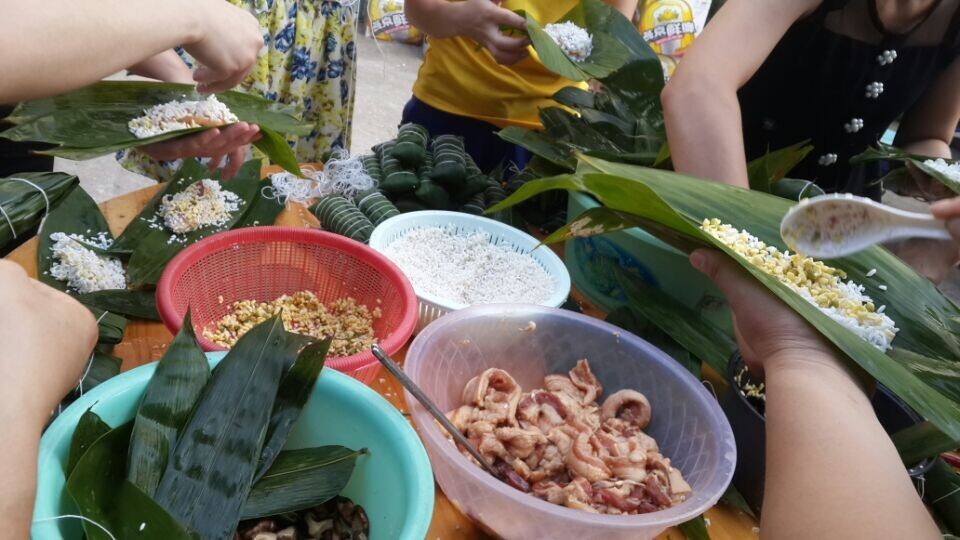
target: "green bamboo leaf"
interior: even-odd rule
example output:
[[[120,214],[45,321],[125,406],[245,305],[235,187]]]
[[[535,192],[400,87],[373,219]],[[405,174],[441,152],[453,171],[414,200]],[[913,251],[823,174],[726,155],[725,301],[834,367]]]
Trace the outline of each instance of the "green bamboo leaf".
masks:
[[[275,131],[265,126],[261,126],[260,129],[261,138],[253,144],[273,161],[272,162],[299,177],[304,176],[298,162],[285,138]]]
[[[77,506],[80,515],[103,526],[116,538],[135,538],[147,540],[171,540],[192,538],[179,523],[145,494],[124,479],[127,449],[133,424],[128,422],[122,426],[111,430],[96,440],[78,461],[66,484],[66,490]],[[108,536],[97,527],[84,520],[83,525],[87,540],[110,540]]]
[[[808,144],[810,140],[806,140],[774,151],[769,151],[762,156],[748,163],[747,168],[749,183],[751,189],[768,193],[772,193],[772,187],[785,177],[793,168],[800,164],[813,149],[812,145]]]
[[[87,306],[97,321],[99,334],[98,343],[107,344],[116,344],[121,342],[128,322],[123,316],[91,306]]]
[[[928,458],[937,456],[942,453],[960,448],[960,441],[949,437],[929,422],[921,422],[892,435],[892,439],[906,466],[911,467]]]
[[[877,148],[869,148],[864,152],[850,159],[850,164],[859,164],[884,160],[911,164],[953,191],[960,194],[960,182],[940,172],[925,164],[925,161],[935,158],[909,153],[893,146],[878,141]],[[960,163],[954,160],[944,160],[948,163]]]
[[[160,360],[143,396],[136,413],[127,463],[127,479],[149,496],[154,496],[180,432],[210,377],[210,369],[205,355],[195,337],[189,311],[178,333]]]
[[[222,231],[232,229],[242,218],[244,213],[252,206],[255,199],[261,196],[260,163],[257,159],[244,164],[234,179],[223,183],[223,189],[233,191],[244,204],[224,225],[217,227],[207,227],[181,235],[175,235],[164,227],[156,228],[148,228],[148,232],[138,240],[128,263],[127,274],[130,284],[137,287],[156,284],[168,262],[182,250],[203,238]],[[191,176],[186,176],[181,172],[175,186],[170,190],[170,194],[176,193],[205,178],[218,178],[220,174],[207,171],[201,174],[193,163],[187,171]],[[135,221],[149,220],[156,216],[156,206],[152,215],[142,213]]]
[[[278,394],[271,413],[266,436],[257,470],[254,476],[254,483],[258,482],[272,465],[284,446],[290,431],[313,392],[327,356],[332,339],[328,338],[320,342],[309,345],[300,352],[291,368],[287,372],[280,384]]]
[[[139,140],[128,130],[127,125],[131,119],[141,116],[144,110],[153,105],[184,98],[202,98],[191,85],[134,81],[104,81],[89,87],[55,97],[28,102],[19,106],[9,118],[16,126],[4,132],[0,136],[11,140],[43,142],[58,145],[46,153],[70,159],[89,159],[128,148],[134,148],[199,132],[205,128],[181,130]],[[226,92],[217,95],[241,120],[259,125],[262,129],[293,135],[307,135],[311,128],[296,119],[300,113],[297,109],[258,97],[237,92]],[[264,149],[273,162],[289,164],[294,155],[288,146],[265,145]]]
[[[74,296],[84,305],[96,307],[114,313],[140,319],[159,321],[160,319],[156,304],[156,295],[154,291],[105,290]]]
[[[79,179],[75,176],[62,173],[21,173],[9,178],[0,178],[0,208],[4,209],[0,220],[0,252],[16,238],[24,239],[31,236],[31,231],[37,228],[41,220],[47,213],[47,200],[51,211],[74,189],[79,185]]]
[[[960,475],[942,460],[938,459],[930,471],[926,474],[925,487],[926,501],[933,506],[939,516],[954,533],[960,531]]]
[[[793,201],[798,201],[802,199],[809,198],[825,194],[824,190],[812,181],[789,178],[784,178],[771,185],[770,193],[779,197]]]
[[[719,374],[724,375],[727,370],[728,360],[737,349],[737,344],[734,338],[715,327],[697,313],[682,304],[667,294],[642,282],[619,268],[617,274],[618,282],[629,300],[632,308],[636,310],[698,359],[703,361]]]
[[[510,126],[498,132],[498,136],[505,141],[519,146],[552,163],[571,171],[575,169],[576,163],[569,149],[548,137],[542,133],[514,126]]]
[[[122,364],[121,359],[95,349],[92,355],[89,368],[82,381],[83,389],[84,393],[88,392],[104,382],[114,377],[120,373]]]
[[[692,178],[670,172],[607,162],[582,155],[578,174],[529,182],[492,211],[500,210],[549,189],[571,189],[590,193],[611,210],[628,213],[652,221],[699,242],[706,242],[729,254],[752,275],[802,316],[847,355],[949,436],[960,439],[960,405],[952,396],[956,395],[956,376],[960,368],[955,359],[960,358],[960,310],[931,284],[884,249],[875,248],[830,263],[847,273],[850,279],[865,286],[877,305],[887,305],[887,313],[901,328],[890,355],[884,354],[852,332],[836,322],[774,278],[757,269],[714,238],[700,230],[699,225],[704,219],[715,218],[747,230],[769,245],[787,249],[779,235],[780,220],[792,203],[774,196]],[[895,352],[901,349],[914,353],[913,361],[905,364]],[[656,235],[660,230],[647,230]]]
[[[251,330],[241,338],[215,370],[181,433],[174,451],[155,495],[155,500],[189,530],[204,538],[232,538],[251,487],[283,370],[282,352],[286,345],[286,337],[280,317],[274,317]]]
[[[682,533],[686,536],[687,540],[710,540],[710,536],[707,530],[706,523],[703,515],[701,515],[677,526]]]
[[[49,237],[55,233],[78,234],[88,238],[94,237],[101,233],[105,234],[108,239],[113,240],[107,221],[94,201],[81,187],[71,191],[55,209],[51,211],[44,221],[38,235],[37,259],[38,279],[42,282],[61,291],[68,291],[67,283],[53,278],[50,274],[50,269],[53,263],[52,241]]]
[[[756,516],[742,495],[732,483],[720,498],[720,502],[733,507],[752,517],[756,518]]]
[[[267,472],[252,488],[241,513],[241,519],[250,519],[269,516],[306,509],[323,503],[338,495],[350,480],[358,456],[367,453],[366,449],[355,451],[339,446],[322,446],[281,452]]]
[[[69,477],[79,460],[96,440],[111,430],[110,426],[105,423],[97,414],[88,409],[80,418],[71,440],[67,463],[64,472],[66,477]]]
[[[583,81],[593,79],[603,79],[637,58],[638,53],[646,54],[648,49],[634,26],[614,8],[598,0],[582,0],[557,22],[570,21],[587,30],[593,38],[593,48],[589,57],[581,62],[574,61],[567,57],[560,48],[533,17],[526,13],[526,29],[533,46],[543,64],[554,73],[574,81]]]

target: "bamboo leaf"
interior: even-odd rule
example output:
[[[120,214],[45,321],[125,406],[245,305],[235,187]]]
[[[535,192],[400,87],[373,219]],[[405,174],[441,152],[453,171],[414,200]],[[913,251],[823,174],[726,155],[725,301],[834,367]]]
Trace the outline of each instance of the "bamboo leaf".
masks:
[[[70,159],[89,159],[128,148],[134,148],[199,132],[205,128],[180,130],[140,140],[129,132],[127,125],[129,121],[142,115],[144,110],[154,105],[180,99],[195,99],[202,98],[191,85],[134,81],[103,81],[83,89],[58,96],[25,103],[19,106],[8,119],[17,125],[0,135],[11,140],[43,142],[58,145],[46,153]],[[226,92],[216,96],[233,111],[240,120],[256,124],[266,130],[294,135],[307,135],[311,128],[298,120],[299,110],[258,97],[237,92]],[[290,147],[266,144],[261,147],[275,163],[288,163],[295,160]]]
[[[38,225],[47,212],[47,201],[49,201],[50,210],[54,209],[69,193],[79,185],[79,179],[75,176],[62,173],[21,173],[9,178],[0,178],[0,207],[3,211],[0,221],[0,252],[16,238],[27,238]],[[31,182],[35,187],[21,180]],[[43,194],[36,188],[42,189]]]
[[[275,131],[265,126],[261,126],[260,129],[261,138],[253,144],[273,161],[272,162],[282,167],[286,170],[300,177],[304,176],[298,162],[285,138]]]
[[[774,151],[769,151],[763,156],[752,161],[747,164],[749,184],[751,189],[768,193],[772,193],[772,187],[778,183],[795,167],[800,164],[813,149],[812,145],[808,144],[810,140],[806,140]]]
[[[177,441],[177,437],[210,377],[209,364],[195,337],[189,311],[178,333],[160,360],[138,407],[131,438],[127,466],[127,479],[149,496],[153,497],[168,463],[169,456]]]
[[[925,489],[926,498],[946,524],[954,532],[960,531],[960,475],[942,460],[938,459],[926,476]]]
[[[254,478],[254,483],[258,482],[272,465],[286,443],[290,431],[313,392],[327,356],[332,339],[328,338],[320,342],[309,345],[300,352],[292,366],[281,381],[269,422],[265,441]]]
[[[88,409],[80,418],[71,440],[67,463],[64,472],[68,478],[80,459],[95,441],[112,429],[95,413]]]
[[[544,159],[567,170],[575,170],[576,162],[569,149],[547,137],[542,133],[513,126],[498,131],[498,136],[505,141],[522,147]]]
[[[95,350],[92,355],[91,363],[87,372],[82,381],[84,393],[89,391],[106,381],[114,377],[120,373],[122,363],[121,359],[105,353]]]
[[[122,341],[128,321],[123,316],[91,306],[87,306],[97,321],[99,334],[98,343],[107,344],[116,344]]]
[[[779,197],[794,201],[798,201],[805,198],[809,198],[825,194],[825,191],[812,181],[789,178],[783,178],[773,184],[770,189],[770,193]]]
[[[925,164],[927,160],[936,159],[930,157],[908,153],[891,145],[878,142],[877,148],[869,148],[864,152],[850,159],[850,164],[859,164],[884,160],[911,164],[953,191],[960,194],[960,182],[940,172]],[[948,163],[959,163],[953,160],[944,160]]]
[[[255,159],[244,164],[234,179],[223,183],[223,189],[233,191],[244,204],[223,226],[213,227],[206,227],[186,234],[176,235],[164,227],[147,229],[147,233],[138,239],[129,261],[127,271],[128,280],[134,286],[142,286],[156,284],[168,262],[182,250],[203,238],[221,231],[233,228],[242,218],[244,213],[253,205],[253,201],[260,196],[260,162]],[[218,178],[220,173],[200,172],[195,163],[185,167],[178,175],[177,184],[167,193],[172,194],[182,191],[194,183],[205,178]],[[156,218],[158,206],[153,206],[153,214],[142,213],[135,221],[144,223],[152,219],[162,221]],[[124,238],[134,238],[132,234]]]
[[[101,525],[111,532],[114,538],[135,538],[147,540],[173,540],[191,538],[179,523],[145,494],[124,479],[126,456],[133,423],[127,423],[106,433],[96,440],[79,460],[66,483],[66,491],[74,501],[81,515]],[[108,536],[97,527],[84,520],[83,525],[87,540],[110,540]]]
[[[268,471],[253,487],[241,513],[241,519],[251,519],[306,509],[323,503],[338,495],[350,480],[358,456],[367,453],[366,449],[355,451],[339,446],[322,446],[320,447],[286,451],[280,453]]]
[[[68,292],[68,286],[66,282],[55,279],[50,273],[50,269],[53,263],[52,241],[49,236],[57,232],[82,235],[86,238],[92,238],[103,232],[109,240],[113,239],[106,220],[93,199],[80,187],[71,191],[57,207],[46,217],[38,234],[37,260],[38,279],[42,282],[61,291]]]
[[[735,339],[712,325],[697,313],[683,305],[665,293],[644,283],[619,268],[617,274],[619,283],[630,302],[631,307],[636,310],[695,357],[704,362],[721,375],[726,373],[729,359],[738,348]]]
[[[756,518],[756,516],[742,495],[733,484],[730,484],[727,489],[721,497],[719,502],[733,507],[752,517]]]
[[[93,306],[114,313],[140,319],[159,321],[160,319],[156,304],[156,295],[153,291],[104,290],[75,296],[80,302],[88,306]]]
[[[606,162],[582,155],[578,174],[529,182],[492,211],[500,210],[549,189],[571,189],[590,193],[609,209],[650,220],[699,242],[706,242],[729,254],[760,282],[802,316],[847,355],[950,437],[960,439],[960,407],[956,399],[956,375],[960,369],[955,359],[960,357],[960,310],[931,284],[884,249],[875,248],[830,263],[846,272],[851,280],[864,285],[877,305],[887,305],[887,313],[901,327],[891,354],[884,354],[852,332],[839,324],[776,279],[750,264],[720,242],[700,230],[699,225],[704,219],[715,218],[747,230],[769,245],[786,249],[779,235],[779,222],[792,203],[774,196],[704,181],[665,171]],[[913,353],[911,362],[905,362],[898,349]],[[647,229],[659,237],[662,229]],[[884,291],[879,285],[890,285]]]
[[[943,452],[949,451],[960,447],[960,441],[949,437],[929,422],[921,422],[896,433],[891,437],[905,465],[911,467],[928,458],[936,456]]]
[[[155,495],[155,500],[166,509],[187,529],[204,538],[225,538],[232,537],[250,489],[283,370],[282,352],[286,345],[286,338],[280,318],[274,317],[252,329],[240,339],[215,370],[180,435],[176,446]]]
[[[704,517],[701,515],[679,525],[678,527],[688,540],[710,540],[710,536],[707,530],[706,523]]]

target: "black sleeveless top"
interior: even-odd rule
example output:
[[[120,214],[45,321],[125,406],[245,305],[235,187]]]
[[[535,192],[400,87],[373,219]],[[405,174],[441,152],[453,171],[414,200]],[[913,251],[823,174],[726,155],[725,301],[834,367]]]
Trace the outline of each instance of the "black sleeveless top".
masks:
[[[960,53],[960,11],[955,0],[937,1],[925,19],[908,34],[893,34],[885,30],[876,10],[876,0],[826,1],[811,15],[793,25],[757,72],[739,91],[747,160],[762,156],[765,152],[810,139],[815,149],[789,176],[813,180],[828,192],[848,192],[879,198],[880,188],[875,182],[879,174],[877,164],[851,168],[847,161],[879,140],[887,128],[915,103]]]

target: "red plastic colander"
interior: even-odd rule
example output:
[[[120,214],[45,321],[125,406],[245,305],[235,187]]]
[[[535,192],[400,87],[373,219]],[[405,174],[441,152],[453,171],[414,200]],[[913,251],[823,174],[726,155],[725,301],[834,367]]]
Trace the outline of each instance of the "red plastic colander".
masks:
[[[227,350],[203,337],[203,330],[226,315],[232,303],[242,300],[271,301],[282,295],[309,290],[325,303],[349,296],[371,308],[380,307],[383,315],[374,321],[374,331],[380,345],[389,355],[398,352],[410,337],[417,321],[418,302],[412,286],[397,266],[379,253],[360,243],[335,234],[310,229],[281,227],[254,227],[215,234],[185,249],[168,264],[157,286],[157,305],[162,321],[171,332],[178,333],[189,306],[195,331],[202,348],[207,351]],[[380,366],[369,350],[349,357],[331,358],[325,364],[368,384],[375,378]]]

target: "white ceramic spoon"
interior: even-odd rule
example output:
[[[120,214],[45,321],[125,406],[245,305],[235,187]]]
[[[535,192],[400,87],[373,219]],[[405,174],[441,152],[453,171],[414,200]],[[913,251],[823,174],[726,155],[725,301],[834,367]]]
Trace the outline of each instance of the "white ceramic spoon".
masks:
[[[834,258],[846,256],[887,241],[910,238],[952,239],[943,222],[928,214],[909,212],[883,205],[869,199],[848,194],[832,194],[805,199],[786,213],[781,223],[781,236],[791,249],[815,258]]]

